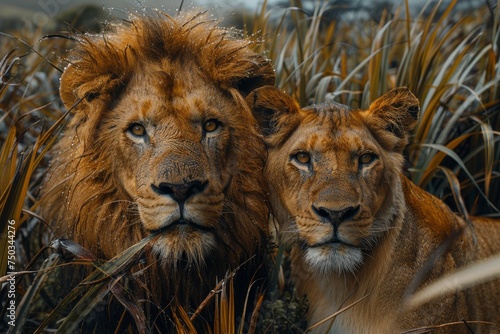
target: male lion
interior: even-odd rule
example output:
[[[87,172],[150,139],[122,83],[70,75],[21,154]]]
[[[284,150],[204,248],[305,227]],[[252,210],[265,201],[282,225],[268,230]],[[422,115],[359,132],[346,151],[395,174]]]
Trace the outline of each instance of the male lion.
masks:
[[[42,216],[52,223],[57,237],[72,238],[101,258],[109,259],[152,233],[160,235],[152,243],[144,265],[147,285],[154,300],[163,301],[157,306],[160,310],[172,301],[192,311],[226,274],[243,264],[249,278],[261,263],[267,236],[268,208],[265,201],[266,185],[263,175],[265,148],[245,96],[252,90],[263,85],[274,84],[274,71],[269,61],[251,50],[252,40],[239,38],[234,31],[221,28],[205,14],[190,11],[171,16],[161,13],[134,15],[129,23],[111,23],[103,35],[76,35],[77,46],[61,79],[60,93],[65,106],[72,111],[72,118],[56,149],[45,184]]]
[[[281,224],[283,236],[292,244],[292,271],[299,291],[309,298],[308,322],[313,325],[356,301],[360,302],[314,329],[314,333],[394,333],[418,327],[463,321],[490,321],[500,324],[500,280],[437,299],[415,310],[404,309],[405,299],[419,283],[426,285],[440,276],[464,265],[500,252],[500,221],[483,218],[472,218],[470,226],[439,200],[415,185],[402,174],[403,149],[407,143],[408,133],[416,124],[419,110],[418,100],[405,88],[394,89],[374,101],[367,110],[350,110],[348,106],[332,103],[300,109],[296,102],[274,87],[261,87],[247,97],[262,126],[268,147],[268,159],[265,172],[271,186],[273,212]],[[469,323],[474,333],[496,331],[498,327]],[[463,323],[457,326],[445,327],[441,332],[470,333]],[[428,259],[436,260],[429,267]]]

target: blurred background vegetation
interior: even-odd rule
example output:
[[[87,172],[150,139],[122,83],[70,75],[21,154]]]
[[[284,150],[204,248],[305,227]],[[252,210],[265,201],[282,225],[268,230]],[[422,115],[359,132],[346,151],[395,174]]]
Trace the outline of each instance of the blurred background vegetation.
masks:
[[[456,211],[466,217],[470,214],[500,217],[500,64],[499,1],[426,1],[396,3],[389,1],[284,1],[264,2],[253,8],[216,8],[226,25],[239,27],[245,34],[262,42],[255,49],[270,58],[276,70],[277,86],[296,98],[302,106],[331,100],[364,109],[374,99],[393,87],[406,86],[421,100],[421,118],[411,142],[406,151],[408,176],[418,185],[441,198]],[[68,303],[52,300],[48,295],[56,283],[50,273],[63,263],[97,266],[78,246],[51,240],[55,237],[47,232],[46,222],[36,214],[39,188],[50,159],[50,149],[68,118],[58,96],[59,78],[63,70],[65,56],[72,46],[70,40],[62,38],[69,25],[79,31],[96,33],[110,20],[123,17],[125,12],[84,5],[41,16],[32,11],[23,18],[0,19],[0,253],[1,259],[0,278],[6,273],[7,244],[7,220],[15,220],[17,236],[16,246],[17,262],[16,271],[27,271],[17,276],[18,325],[15,329],[6,325],[6,285],[0,290],[0,331],[33,331],[47,325],[51,328],[62,326],[57,320],[83,310],[67,311]],[[306,305],[295,294],[289,278],[289,266],[286,261],[286,250],[280,245],[270,261],[270,289],[255,307],[255,316],[235,328],[239,315],[231,315],[228,305],[220,295],[217,332],[231,332],[302,333],[306,328],[303,322]],[[106,294],[90,295],[87,308],[97,307]],[[130,267],[137,258],[129,252],[120,259]],[[102,283],[101,275],[91,280]],[[74,296],[82,296],[82,291],[76,291]]]

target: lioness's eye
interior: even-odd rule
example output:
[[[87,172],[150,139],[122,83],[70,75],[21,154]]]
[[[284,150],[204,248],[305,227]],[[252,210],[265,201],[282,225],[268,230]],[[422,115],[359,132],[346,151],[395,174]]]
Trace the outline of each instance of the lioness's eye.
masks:
[[[311,158],[309,154],[305,152],[297,152],[293,157],[295,160],[301,164],[307,164],[310,162]]]
[[[208,119],[203,125],[203,130],[206,132],[213,132],[219,128],[220,124],[220,122],[214,119]]]
[[[360,164],[367,165],[374,161],[376,157],[375,155],[370,153],[367,153],[360,156],[359,159]]]
[[[133,123],[135,124],[130,125],[128,129],[129,132],[133,135],[139,137],[145,136],[146,135],[146,131],[145,127],[141,124],[137,123]]]

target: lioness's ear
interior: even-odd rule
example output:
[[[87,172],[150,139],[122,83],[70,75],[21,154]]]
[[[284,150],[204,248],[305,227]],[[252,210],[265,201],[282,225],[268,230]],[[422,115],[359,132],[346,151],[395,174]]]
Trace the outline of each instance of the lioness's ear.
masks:
[[[297,102],[293,98],[274,86],[264,86],[253,91],[247,96],[246,100],[259,124],[262,133],[266,136],[276,133],[282,126],[286,117],[294,114],[298,114],[300,108]]]
[[[402,87],[393,89],[375,100],[370,106],[368,110],[364,112],[367,121],[371,128],[373,128],[378,135],[380,141],[387,149],[399,152],[403,150],[408,140],[408,134],[416,125],[418,120],[420,107],[418,99],[405,87]]]

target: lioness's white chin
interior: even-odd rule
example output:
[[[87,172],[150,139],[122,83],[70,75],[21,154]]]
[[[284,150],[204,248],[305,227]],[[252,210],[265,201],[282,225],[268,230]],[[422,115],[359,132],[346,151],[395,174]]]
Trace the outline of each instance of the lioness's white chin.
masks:
[[[307,248],[304,255],[305,261],[315,270],[323,274],[335,273],[339,274],[348,272],[352,273],[359,269],[363,263],[363,255],[361,249],[343,244],[335,243],[331,244]]]
[[[207,257],[216,247],[216,242],[215,237],[212,233],[202,232],[194,230],[188,232],[181,229],[177,231],[171,231],[168,233],[162,234],[154,243],[152,248],[153,252],[160,260],[163,266],[167,266],[173,269],[177,269],[178,266],[195,265],[199,267],[203,266]]]

